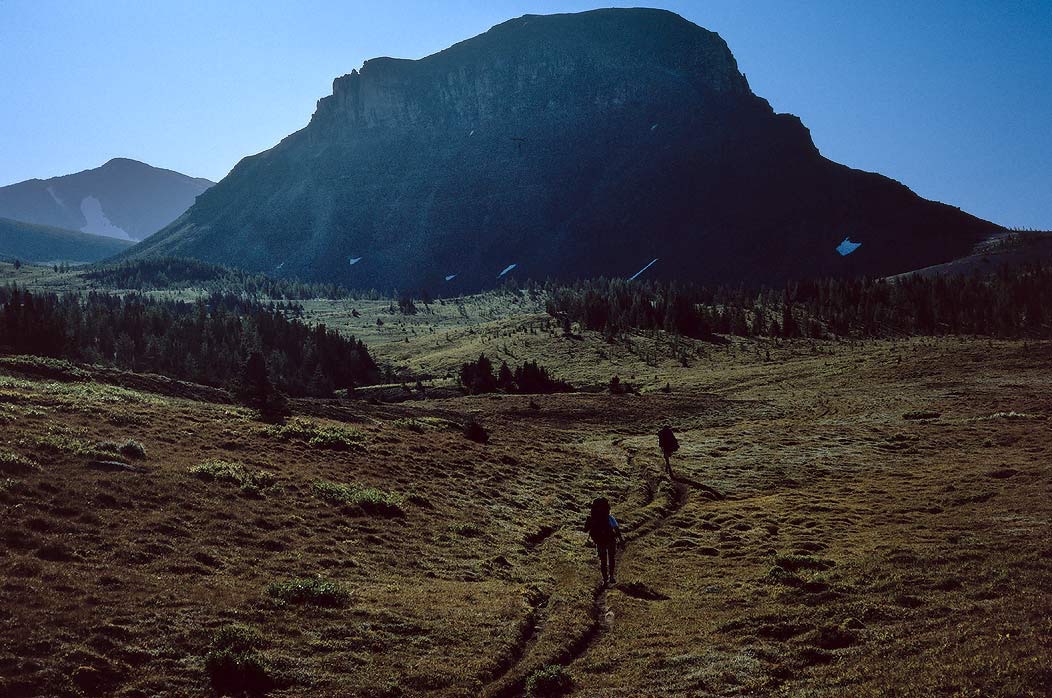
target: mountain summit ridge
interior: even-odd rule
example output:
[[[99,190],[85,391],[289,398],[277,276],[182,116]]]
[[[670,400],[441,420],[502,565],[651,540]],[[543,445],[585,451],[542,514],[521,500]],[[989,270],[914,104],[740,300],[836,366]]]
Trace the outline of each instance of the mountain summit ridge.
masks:
[[[753,94],[724,39],[666,10],[611,9],[572,14],[522,16],[422,59],[376,58],[334,81],[332,94],[319,100],[309,124],[269,150],[244,159],[179,219],[125,257],[176,255],[359,287],[469,290],[494,285],[508,266],[527,277],[629,276],[656,257],[660,259],[645,275],[715,282],[778,282],[803,276],[901,272],[961,255],[998,227],[944,205],[926,201],[895,181],[823,159],[799,117],[775,113],[767,101]],[[837,245],[847,236],[863,245],[848,258],[836,252]]]
[[[717,34],[700,28],[668,11],[597,10],[586,14],[528,15],[496,25],[485,33],[418,60],[383,57],[366,60],[360,69],[333,80],[333,95],[320,99],[312,121],[325,121],[328,116],[344,115],[352,124],[367,126],[385,125],[385,121],[410,119],[410,126],[429,114],[418,104],[424,97],[405,88],[424,87],[427,97],[439,96],[458,118],[458,126],[472,128],[503,114],[502,104],[493,103],[498,91],[484,89],[501,67],[512,67],[519,92],[569,71],[586,60],[599,64],[616,48],[630,46],[642,52],[635,64],[620,62],[610,66],[627,79],[637,69],[656,61],[672,69],[679,67],[684,83],[700,77],[707,88],[717,92],[749,92],[748,85],[726,43]],[[647,41],[656,23],[663,32],[677,34],[671,46]],[[633,90],[642,91],[645,85],[626,80],[623,93],[611,97],[629,99]],[[465,83],[480,100],[472,104],[456,98],[465,93]],[[407,98],[401,111],[393,109],[389,98],[395,95]],[[557,26],[559,31],[548,33],[543,46],[536,45],[537,35],[551,28]],[[625,23],[626,13],[648,20]],[[531,64],[535,72],[531,75],[517,68]],[[484,53],[492,46],[499,46],[501,54]]]

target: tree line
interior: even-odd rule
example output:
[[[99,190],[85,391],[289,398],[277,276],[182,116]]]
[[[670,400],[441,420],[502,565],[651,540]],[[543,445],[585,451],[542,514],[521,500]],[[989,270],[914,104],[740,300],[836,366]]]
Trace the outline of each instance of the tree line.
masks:
[[[184,258],[158,258],[154,259],[124,261],[116,264],[96,265],[83,273],[82,277],[108,288],[146,291],[188,288],[202,289],[207,292],[238,293],[254,298],[263,298],[275,300],[303,300],[317,298],[338,299],[363,297],[369,294],[360,292],[356,293],[340,285],[331,283],[307,283],[292,279],[277,279],[265,275]]]
[[[248,358],[257,353],[265,359],[271,383],[292,396],[330,396],[334,390],[374,382],[378,376],[377,366],[364,343],[352,337],[345,337],[323,325],[310,326],[260,302],[233,294],[213,293],[194,302],[154,299],[135,293],[121,296],[94,292],[78,295],[29,292],[16,286],[0,287],[0,350],[53,357],[163,375],[217,387],[238,388]]]
[[[513,369],[503,360],[495,374],[492,361],[482,353],[477,360],[464,363],[459,374],[460,383],[468,393],[477,394],[500,392],[530,394],[543,394],[573,391],[571,385],[552,376],[545,367],[541,366],[535,361],[528,361]]]
[[[564,331],[569,332],[573,323],[615,337],[631,330],[662,331],[706,340],[719,333],[743,336],[828,338],[883,338],[918,335],[972,335],[1008,338],[1052,338],[1052,313],[1044,309],[1052,302],[1052,266],[1035,263],[1022,268],[1004,269],[990,275],[924,277],[916,274],[894,279],[828,279],[791,283],[781,288],[710,287],[672,282],[630,282],[619,279],[595,279],[563,285],[547,285],[547,313],[562,322]]]

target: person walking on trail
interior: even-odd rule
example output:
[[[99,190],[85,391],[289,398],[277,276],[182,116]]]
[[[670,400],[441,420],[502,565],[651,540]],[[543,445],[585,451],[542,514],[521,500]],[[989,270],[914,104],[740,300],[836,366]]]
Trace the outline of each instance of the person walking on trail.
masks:
[[[618,542],[623,546],[625,541],[617,521],[610,511],[610,504],[606,498],[600,497],[593,501],[589,515],[584,526],[584,531],[588,533],[591,539],[597,547],[604,586],[613,586],[616,582],[615,572],[616,568],[616,550]]]
[[[670,425],[666,424],[658,433],[658,439],[660,448],[664,458],[666,471],[670,479],[674,478],[670,463],[670,456],[679,449],[679,443]]]

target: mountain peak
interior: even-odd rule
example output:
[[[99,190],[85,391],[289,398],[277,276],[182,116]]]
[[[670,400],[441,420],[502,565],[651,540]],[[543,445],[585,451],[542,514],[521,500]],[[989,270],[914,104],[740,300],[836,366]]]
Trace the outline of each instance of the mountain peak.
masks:
[[[129,165],[136,166],[151,167],[151,166],[143,162],[129,158],[121,157],[112,158],[102,165],[102,167],[113,166],[125,166]]]
[[[647,75],[663,74],[674,77],[680,90],[750,95],[748,85],[724,39],[666,10],[613,8],[573,14],[527,15],[496,25],[484,33],[418,60],[383,57],[366,60],[360,68],[334,80],[332,96],[320,99],[313,120],[326,128],[335,123],[354,126],[418,127],[439,117],[469,130],[484,123],[506,121],[509,109],[532,108],[551,102],[536,91],[555,88],[560,99],[597,100],[612,103],[651,99]],[[529,101],[507,104],[506,93],[496,87],[511,84]],[[434,112],[435,103],[444,103],[441,116]],[[602,78],[588,83],[587,77]]]
[[[246,158],[179,220],[130,252],[128,256],[177,255],[359,287],[468,290],[493,285],[507,271],[536,279],[628,275],[658,257],[652,275],[712,282],[776,282],[808,276],[868,273],[881,275],[923,266],[965,251],[993,225],[918,197],[897,182],[825,161],[797,117],[775,114],[767,102],[752,93],[724,39],[668,11],[646,9],[605,9],[574,14],[524,15],[420,60],[377,57],[333,81],[333,94],[321,99],[308,126],[264,153]],[[846,234],[865,245],[848,258],[835,251]]]
[[[95,168],[43,180],[35,179],[0,188],[0,216],[25,222],[51,226],[123,239],[141,240],[170,222],[188,208],[200,194],[213,184],[207,180],[189,177],[175,171],[158,168],[130,158],[116,157]]]

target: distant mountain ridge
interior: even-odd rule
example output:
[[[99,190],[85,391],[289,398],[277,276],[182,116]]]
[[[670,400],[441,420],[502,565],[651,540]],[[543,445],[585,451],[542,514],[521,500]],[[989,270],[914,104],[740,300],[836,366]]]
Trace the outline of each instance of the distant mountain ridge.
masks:
[[[196,197],[214,184],[204,178],[195,178],[170,170],[153,167],[141,162],[124,158],[114,158],[97,168],[44,180],[33,179],[0,188],[0,217],[135,241],[142,240],[174,220],[193,204]]]
[[[0,259],[37,263],[53,263],[58,262],[89,263],[103,260],[129,248],[133,242],[108,237],[0,218]]]
[[[942,204],[927,201],[887,177],[846,168],[822,157],[798,117],[775,113],[766,101],[754,95],[722,38],[668,11],[611,8],[575,14],[520,17],[419,61],[378,57],[333,82],[333,94],[320,100],[309,125],[263,153],[245,158],[177,221],[126,253],[126,257],[184,256],[254,270],[365,287],[462,291],[495,285],[508,275],[538,279],[633,275],[685,279],[709,283],[764,282],[823,275],[897,273],[961,256],[1000,227]]]

